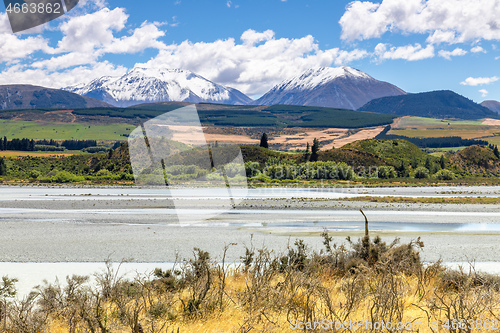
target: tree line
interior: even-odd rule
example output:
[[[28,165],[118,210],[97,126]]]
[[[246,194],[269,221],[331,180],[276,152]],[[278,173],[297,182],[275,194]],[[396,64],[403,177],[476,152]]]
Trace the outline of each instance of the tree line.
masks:
[[[52,139],[49,140],[45,139],[41,140],[37,140],[25,138],[20,139],[16,138],[9,140],[5,135],[2,140],[0,137],[0,150],[5,151],[9,150],[20,151],[30,151],[47,150],[51,150],[50,147],[63,148],[57,150],[62,150],[66,149],[71,150],[80,150],[91,147],[97,147],[97,140],[65,140],[61,142],[58,142]]]
[[[391,130],[391,126],[389,125],[384,128],[384,130],[374,138],[379,139],[403,139],[408,141],[414,144],[420,148],[443,148],[456,147],[478,145],[482,145],[487,146],[489,142],[485,140],[469,139],[464,139],[458,136],[438,137],[423,138],[402,136],[400,135],[386,134]]]

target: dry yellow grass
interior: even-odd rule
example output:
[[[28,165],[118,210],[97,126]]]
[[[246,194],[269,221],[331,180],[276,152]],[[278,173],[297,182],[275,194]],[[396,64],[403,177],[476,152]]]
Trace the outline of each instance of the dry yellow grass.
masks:
[[[250,309],[242,301],[242,294],[248,291],[252,278],[246,273],[234,273],[227,277],[223,310],[216,310],[190,319],[179,315],[176,319],[166,322],[161,332],[217,333],[242,332],[277,332],[290,333],[299,331],[314,332],[329,332],[335,330],[303,330],[297,328],[309,325],[340,326],[340,322],[351,329],[337,330],[341,332],[449,332],[446,323],[447,317],[445,311],[435,311],[436,294],[450,302],[458,295],[452,291],[439,293],[443,289],[439,275],[434,275],[425,281],[425,286],[417,276],[376,274],[361,278],[352,276],[341,278],[326,274],[320,274],[307,278],[299,272],[295,278],[297,285],[293,290],[281,291],[283,304],[261,304],[258,308]],[[373,310],[385,311],[391,306],[401,312],[400,321],[389,322],[393,325],[406,325],[406,329],[382,330],[370,330],[371,325],[380,325],[388,315]],[[353,309],[349,312],[342,309],[350,300],[349,288],[355,288],[356,292],[362,293],[364,297],[356,300]],[[68,325],[60,321],[52,320],[48,331],[52,333],[69,333]],[[279,275],[272,282],[273,288],[279,288],[291,276]],[[482,317],[483,321],[500,315],[497,301],[491,314]],[[118,333],[132,332],[129,328],[116,326],[110,331]],[[466,295],[462,298],[463,303],[474,302],[476,296]],[[184,290],[182,295],[171,295],[186,300],[188,294]],[[176,311],[182,312],[180,303],[176,302]],[[485,332],[485,329],[473,329],[469,332]],[[429,325],[435,326],[438,322],[440,329],[430,329]],[[332,317],[332,312],[337,312],[339,318]],[[142,311],[141,320],[147,322]],[[389,325],[387,320],[384,325]]]
[[[90,285],[87,277],[74,276],[67,279],[67,286],[46,285],[37,288],[38,297],[10,303],[6,307],[8,333],[35,332],[68,333],[92,332],[135,333],[185,333],[316,332],[473,332],[498,331],[500,312],[500,277],[478,274],[473,270],[468,272],[447,270],[439,264],[422,265],[418,250],[424,246],[420,238],[407,244],[385,243],[379,237],[371,238],[367,229],[366,236],[355,243],[349,240],[350,248],[331,244],[332,239],[326,231],[322,234],[325,247],[324,252],[309,252],[303,241],[298,240],[283,255],[264,250],[246,249],[242,267],[233,268],[210,261],[209,253],[196,248],[194,258],[172,271],[155,270],[154,275],[139,275],[132,280],[123,280],[108,263],[106,272],[96,275],[96,284]],[[224,258],[229,245],[224,250]]]
[[[0,157],[24,157],[28,156],[37,157],[63,157],[75,155],[75,153],[67,152],[62,153],[58,152],[34,152],[14,151],[0,151]]]

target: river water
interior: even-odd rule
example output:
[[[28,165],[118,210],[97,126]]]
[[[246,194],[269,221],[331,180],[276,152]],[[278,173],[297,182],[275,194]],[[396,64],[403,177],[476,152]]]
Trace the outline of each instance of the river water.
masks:
[[[233,198],[242,203],[235,209],[219,212],[218,200],[224,197],[225,189],[211,188],[194,188],[176,189],[176,205],[171,205],[169,189],[155,188],[0,186],[0,274],[19,278],[24,282],[23,291],[44,279],[54,280],[57,275],[62,281],[67,274],[91,274],[103,266],[104,260],[118,261],[131,257],[135,262],[126,267],[128,271],[146,271],[158,266],[192,257],[194,246],[209,251],[215,260],[220,260],[225,245],[232,244],[227,254],[227,262],[238,263],[246,247],[268,248],[276,252],[284,251],[298,238],[304,239],[311,250],[319,251],[323,245],[319,234],[326,228],[337,244],[344,243],[346,236],[361,237],[364,231],[364,219],[358,209],[363,208],[370,222],[370,233],[379,235],[389,243],[397,236],[403,243],[421,236],[426,246],[422,253],[424,260],[431,262],[440,259],[453,265],[474,260],[484,270],[496,273],[500,271],[500,205],[424,205],[357,203],[339,202],[333,199],[363,196],[454,197],[480,196],[493,197],[500,195],[500,188],[493,187],[324,188],[262,188],[232,191]],[[179,222],[176,217],[179,213],[193,218]],[[28,276],[35,276],[37,281],[31,280]]]

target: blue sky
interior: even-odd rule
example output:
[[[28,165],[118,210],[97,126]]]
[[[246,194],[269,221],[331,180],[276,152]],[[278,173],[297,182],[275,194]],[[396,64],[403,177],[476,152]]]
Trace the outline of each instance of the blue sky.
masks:
[[[67,15],[26,33],[12,35],[5,12],[0,12],[0,84],[27,83],[53,87],[61,87],[87,82],[104,75],[121,75],[136,66],[179,68],[190,70],[218,83],[234,87],[253,97],[259,97],[274,85],[311,67],[347,65],[362,70],[377,79],[390,82],[409,92],[419,92],[443,89],[453,90],[477,102],[487,99],[500,100],[500,44],[500,0],[381,0],[377,1],[261,0],[201,1],[185,0],[149,1],[113,0],[81,0],[79,5]]]

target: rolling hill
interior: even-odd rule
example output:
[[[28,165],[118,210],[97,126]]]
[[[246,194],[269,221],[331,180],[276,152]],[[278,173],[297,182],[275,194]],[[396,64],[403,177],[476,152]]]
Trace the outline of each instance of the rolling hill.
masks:
[[[500,175],[500,159],[494,154],[493,150],[485,146],[475,145],[466,148],[458,152],[451,157],[450,160],[455,169],[467,172],[471,175],[478,174],[487,174]]]
[[[342,150],[347,149],[355,150],[372,154],[376,157],[380,158],[390,165],[397,167],[401,166],[401,160],[407,165],[412,163],[415,159],[422,166],[429,155],[425,153],[415,145],[403,139],[386,140],[380,139],[367,139],[354,142],[350,144],[346,145],[341,148]],[[437,159],[435,157],[429,156],[433,159]]]
[[[486,100],[488,101],[484,101],[479,105],[481,105],[491,110],[492,111],[497,113],[500,114],[500,102],[493,100]]]
[[[287,127],[352,128],[359,128],[386,125],[391,123],[395,117],[390,115],[331,108],[283,105],[265,106],[239,106],[201,103],[196,105],[202,125],[229,126],[239,126],[254,127],[258,126]],[[132,119],[141,118],[146,119],[153,118],[169,111],[177,109],[185,103],[169,103],[147,104],[124,108],[104,108],[73,110],[73,114],[84,116],[99,116],[116,117]]]
[[[0,110],[23,109],[59,108],[63,109],[109,107],[112,106],[99,100],[88,97],[81,96],[77,94],[61,90],[29,85],[4,85],[0,87]]]
[[[498,114],[452,91],[446,90],[442,91],[437,91],[379,98],[371,101],[359,108],[359,110],[403,116],[415,116],[432,118],[461,119],[469,120],[473,119],[492,118],[499,118]]]

